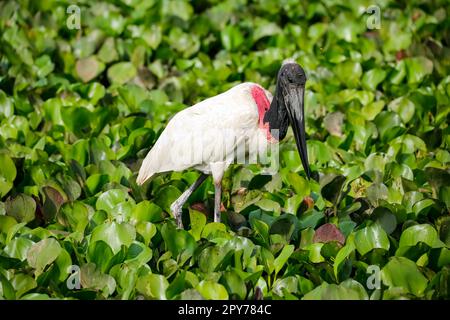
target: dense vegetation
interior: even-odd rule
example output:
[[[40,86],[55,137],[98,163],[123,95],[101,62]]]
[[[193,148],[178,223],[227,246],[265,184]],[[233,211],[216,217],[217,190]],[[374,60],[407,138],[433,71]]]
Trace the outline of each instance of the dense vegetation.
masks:
[[[0,2],[0,299],[76,298],[81,299],[196,299],[253,299],[257,285],[266,299],[448,299],[450,294],[450,176],[449,172],[450,50],[450,7],[445,0],[388,1],[356,1],[238,0],[162,1],[126,0],[104,1],[9,0]],[[280,149],[280,171],[274,176],[263,175],[261,165],[235,166],[225,174],[222,223],[212,223],[213,187],[209,179],[195,192],[184,209],[184,230],[177,230],[168,206],[199,176],[197,172],[176,172],[158,177],[139,188],[135,182],[140,163],[173,113],[244,81],[254,81],[273,91],[277,72],[284,58],[294,57],[307,71],[306,118],[310,163],[316,179],[307,181],[290,132]],[[77,19],[66,11],[71,3],[81,8],[81,29],[68,29]],[[380,6],[380,28],[376,29],[376,12],[366,13],[372,3]]]

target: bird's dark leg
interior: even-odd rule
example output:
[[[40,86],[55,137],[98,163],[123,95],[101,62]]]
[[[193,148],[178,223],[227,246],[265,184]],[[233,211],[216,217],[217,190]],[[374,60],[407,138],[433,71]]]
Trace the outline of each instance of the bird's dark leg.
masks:
[[[221,220],[221,215],[220,211],[221,205],[221,193],[222,189],[221,182],[217,183],[214,183],[215,187],[215,197],[214,216],[214,222],[220,222]]]
[[[182,219],[182,208],[184,204],[188,199],[191,194],[201,185],[208,176],[209,175],[203,174],[201,174],[199,178],[174,202],[172,204],[170,208],[175,218],[177,223],[177,227],[181,229],[183,228]]]

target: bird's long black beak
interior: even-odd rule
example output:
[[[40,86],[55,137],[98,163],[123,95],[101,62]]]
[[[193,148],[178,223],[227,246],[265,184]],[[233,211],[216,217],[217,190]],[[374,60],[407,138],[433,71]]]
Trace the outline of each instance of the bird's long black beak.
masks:
[[[304,98],[305,86],[296,86],[292,85],[288,88],[286,88],[284,96],[286,107],[295,138],[297,147],[301,160],[303,166],[307,177],[310,178],[310,171],[306,143],[305,125],[304,116]]]

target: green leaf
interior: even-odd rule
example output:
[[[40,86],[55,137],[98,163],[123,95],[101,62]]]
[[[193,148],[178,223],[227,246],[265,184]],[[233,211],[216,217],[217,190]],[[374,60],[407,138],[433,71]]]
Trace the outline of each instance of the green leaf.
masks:
[[[33,246],[34,242],[26,238],[20,237],[16,237],[18,238],[15,238],[4,247],[4,251],[9,257],[18,259],[22,261],[26,260],[27,258],[27,254],[30,248]]]
[[[98,53],[98,58],[105,63],[109,63],[113,61],[117,60],[118,56],[114,41],[114,38],[110,37],[104,41],[104,42]]]
[[[130,246],[128,250],[126,260],[123,262],[130,266],[134,266],[138,268],[142,266],[152,259],[153,253],[152,255],[152,250],[147,246],[140,242],[134,241]]]
[[[374,249],[379,248],[386,250],[389,250],[390,245],[388,237],[386,233],[380,225],[374,222],[373,224],[360,230],[355,233],[355,240],[354,240],[357,251],[362,255],[364,255]]]
[[[179,230],[165,223],[161,229],[161,233],[168,250],[172,253],[175,258],[181,255],[180,262],[183,263],[192,256],[197,246],[195,240],[191,234],[184,230]]]
[[[310,163],[326,164],[327,163],[331,160],[332,156],[328,146],[320,141],[316,140],[307,140],[308,158]],[[299,159],[296,163],[298,168],[300,165],[300,161]],[[298,153],[296,152],[295,151],[296,157],[298,157]]]
[[[444,242],[446,246],[450,248],[450,217],[446,216],[448,217],[441,218],[441,219],[439,222],[440,227],[439,228],[439,236],[440,240]]]
[[[356,88],[359,84],[362,73],[362,68],[360,63],[352,61],[345,61],[345,62],[338,64],[335,68],[334,72],[339,80],[343,83],[342,84],[349,88]]]
[[[122,300],[127,300],[131,299],[131,295],[135,293],[135,286],[138,278],[137,274],[137,270],[133,267],[129,267],[128,265],[116,265],[110,270],[110,274],[113,276],[117,283],[117,290]]]
[[[221,267],[221,264],[227,256],[229,249],[223,246],[213,246],[205,248],[198,256],[198,261],[199,267],[202,272],[209,273],[217,271],[218,267]]]
[[[164,187],[159,190],[155,197],[155,201],[157,205],[167,212],[168,212],[172,213],[170,209],[171,204],[177,199],[181,196],[181,191],[175,187],[171,185]]]
[[[387,142],[402,134],[405,130],[402,122],[400,116],[393,112],[387,111],[382,111],[374,120],[377,127],[383,142]]]
[[[279,214],[281,210],[280,204],[278,202],[268,199],[263,198],[254,203],[254,204],[263,210],[268,212],[272,212],[275,214]]]
[[[270,227],[269,232],[270,235],[275,235],[273,234],[279,235],[287,242],[289,242],[295,232],[297,228],[297,221],[298,221],[294,215],[290,214],[283,214],[275,219],[272,223]]]
[[[37,287],[37,283],[35,279],[29,275],[21,273],[15,275],[11,282],[12,286],[13,286],[15,291],[16,291],[16,298],[19,299],[24,294],[29,291]]]
[[[1,215],[0,213],[0,232],[6,234],[8,234],[12,228],[14,228],[17,224],[17,222],[13,217],[5,216],[6,211],[4,207],[0,205],[0,209],[3,211]]]
[[[389,191],[387,187],[382,183],[374,183],[368,187],[367,190],[367,197],[371,204],[375,206],[379,204],[381,200],[386,200],[388,199]]]
[[[224,272],[219,282],[224,286],[230,296],[233,297],[237,298],[242,300],[246,298],[247,290],[244,282],[237,272],[233,270],[231,270],[229,271]]]
[[[150,242],[150,241],[156,234],[157,230],[155,224],[145,221],[140,221],[136,226],[136,232],[142,236],[144,240],[144,243],[148,246]]]
[[[144,200],[136,205],[133,209],[131,215],[131,223],[144,222],[151,222],[155,223],[163,220],[163,213],[161,208],[155,204],[147,200]]]
[[[69,227],[72,231],[77,232],[83,232],[88,224],[89,222],[89,210],[87,206],[83,203],[79,201],[74,201],[76,202],[65,203],[61,208],[58,214],[58,221],[62,224]]]
[[[254,30],[253,36],[253,40],[256,41],[264,37],[271,36],[278,34],[280,34],[282,31],[279,26],[275,23],[264,20],[259,23],[258,27]]]
[[[289,258],[292,254],[294,250],[294,246],[292,245],[287,245],[285,246],[284,246],[281,252],[274,261],[275,273],[276,275],[281,270],[286,263]]]
[[[444,186],[446,187],[442,187],[439,191],[439,199],[444,202],[448,209],[450,208],[450,186]]]
[[[395,288],[401,288],[401,291],[405,291],[419,297],[423,296],[425,290],[429,281],[425,277],[419,270],[416,264],[412,261],[403,257],[392,257],[389,262],[385,265],[381,271],[381,278],[384,284],[388,286],[390,289]]]
[[[212,240],[218,238],[228,238],[229,235],[227,234],[226,230],[226,226],[222,223],[215,222],[211,222],[211,223],[206,224],[202,232],[201,237],[207,239]]]
[[[442,247],[443,245],[439,239],[436,229],[430,224],[418,224],[420,225],[415,225],[408,228],[401,233],[399,244],[399,248],[406,247],[414,246],[420,242],[426,243],[429,247],[434,248]]]
[[[206,280],[202,280],[195,288],[205,299],[210,300],[228,300],[229,297],[227,291],[223,285],[210,281]]]
[[[88,263],[81,266],[80,274],[81,286],[87,289],[92,289],[96,291],[100,291],[104,297],[108,297],[115,291],[116,287],[116,282],[112,276],[103,273],[99,271],[94,263]]]
[[[304,247],[305,250],[309,251],[308,258],[309,256],[309,261],[313,263],[320,263],[325,261],[325,259],[322,255],[321,252],[324,245],[323,243],[313,243]]]
[[[275,261],[275,259],[273,255],[270,250],[266,249],[267,248],[262,247],[260,253],[260,257],[264,266],[264,270],[266,271],[268,275],[271,275],[275,269],[274,259]]]
[[[108,222],[98,226],[93,229],[90,241],[92,243],[98,241],[103,241],[109,245],[113,251],[114,254],[118,253],[123,245],[127,247],[134,241],[136,237],[136,233],[135,229],[131,225],[127,223]]]
[[[232,51],[237,49],[243,44],[244,40],[244,38],[238,27],[230,25],[226,26],[221,32],[221,40],[223,45],[227,50]]]
[[[450,182],[450,174],[447,170],[439,169],[440,168],[427,167],[425,170],[427,180],[432,187],[437,196],[438,192],[442,187],[450,185],[449,180]]]
[[[106,92],[105,88],[101,83],[97,82],[94,82],[89,85],[89,89],[87,95],[90,100],[91,103],[96,104],[99,100],[105,96],[105,92]]]
[[[334,261],[333,268],[336,279],[339,279],[339,276],[338,276],[340,268],[346,259],[353,253],[356,248],[354,242],[354,237],[349,237],[345,246],[340,249],[337,254]]]
[[[297,294],[298,292],[298,286],[299,286],[297,278],[293,276],[289,276],[281,279],[277,279],[274,283],[272,287],[272,292],[276,295],[285,299],[297,299],[291,294]]]
[[[332,179],[329,183],[323,186],[321,192],[323,197],[334,204],[335,205],[337,205],[340,198],[340,195],[346,179],[343,175],[338,175]]]
[[[262,238],[263,242],[267,245],[269,244],[269,226],[264,222],[260,220],[255,218],[251,218],[250,221],[252,228],[257,234],[258,236]]]
[[[204,300],[203,296],[196,290],[194,289],[187,289],[182,292],[179,297],[180,300]]]
[[[144,295],[149,299],[166,300],[166,291],[169,285],[169,283],[166,278],[162,275],[158,274],[152,274],[152,273],[145,276],[139,278],[136,283],[136,290]]]
[[[311,228],[315,228],[325,216],[323,212],[312,210],[314,211],[306,212],[307,213],[301,215],[299,219],[299,229]]]
[[[202,213],[198,211],[191,209],[189,209],[189,213],[191,225],[191,230],[189,231],[196,241],[199,241],[201,237],[202,232],[206,224],[206,216]]]
[[[382,227],[387,234],[390,234],[396,229],[397,225],[397,219],[395,215],[388,209],[383,207],[379,207],[374,209],[371,216],[374,221]]]
[[[22,297],[21,300],[50,300],[50,298],[47,294],[33,293],[29,293],[31,294],[27,294]]]
[[[404,123],[406,123],[410,121],[413,117],[415,112],[415,107],[414,103],[407,98],[405,97],[402,97],[395,99],[388,104],[388,109],[389,109],[397,113],[400,117]]]
[[[72,259],[69,253],[64,249],[62,249],[61,252],[55,261],[55,263],[57,267],[59,272],[59,276],[58,280],[62,282],[66,280],[70,273],[70,268],[72,265]]]
[[[108,68],[107,75],[110,82],[114,84],[121,85],[122,85],[129,81],[135,77],[137,72],[135,67],[132,63],[128,62],[119,62]]]
[[[145,100],[149,98],[149,95],[148,91],[144,90],[143,88],[133,84],[126,84],[126,85],[119,87],[118,90],[120,95],[124,100],[128,106],[131,110],[137,110],[139,105]],[[136,130],[143,129],[149,129],[147,128],[139,128]],[[128,138],[128,142],[130,143],[130,138]]]
[[[300,236],[300,238],[301,236],[299,248],[304,248],[308,246],[309,245],[314,243],[313,240],[314,239],[315,231],[313,228],[309,227],[301,231]]]
[[[8,97],[4,91],[0,90],[0,115],[2,115],[6,118],[13,116],[14,112],[14,107],[13,100]],[[0,153],[0,163],[3,162],[2,157],[6,155]],[[9,172],[7,171],[5,170],[5,172]]]
[[[314,289],[314,285],[313,282],[306,278],[301,276],[297,276],[299,285],[300,293],[304,295]]]
[[[86,133],[90,131],[91,127],[90,126],[90,120],[92,117],[91,112],[87,109],[83,107],[65,107],[67,108],[62,108],[61,113],[62,119],[67,128],[68,129],[75,134],[80,137]]]
[[[6,298],[7,299],[11,300],[15,300],[16,298],[16,294],[14,290],[14,288],[8,279],[0,272],[0,278],[1,290],[0,294]]]
[[[130,197],[126,191],[122,189],[112,189],[105,192],[100,195],[96,202],[96,210],[103,210],[110,214],[114,215],[116,210],[119,205],[125,202],[130,202],[134,204],[134,200]]]
[[[36,204],[35,200],[31,197],[25,194],[20,194],[13,199],[9,199],[6,203],[6,214],[15,218],[19,222],[23,222],[27,223],[35,219]]]
[[[428,211],[434,206],[435,202],[431,199],[425,199],[415,203],[413,207],[413,212],[415,213],[417,217],[420,215],[427,215]]]
[[[89,192],[93,195],[100,191],[101,191],[101,189],[105,184],[109,182],[109,176],[106,174],[94,174],[90,176],[89,176],[86,181],[86,186]]]
[[[48,55],[44,55],[35,60],[35,64],[34,66],[36,70],[36,75],[40,78],[46,77],[49,74],[53,71],[55,66]]]
[[[36,243],[31,246],[27,253],[27,259],[28,263],[32,268],[36,269],[36,274],[38,275],[42,273],[45,267],[55,261],[62,249],[58,241],[53,238],[46,238]]]
[[[110,262],[113,258],[114,254],[111,248],[108,244],[101,240],[97,240],[97,241],[89,243],[87,250],[87,255],[86,260],[95,264],[98,269],[102,272],[106,272],[109,266]]]
[[[381,100],[377,101],[374,101],[368,104],[364,105],[361,109],[361,115],[367,120],[372,120],[381,112],[385,105],[385,101]]]
[[[10,157],[6,154],[0,152],[0,166],[2,169],[0,172],[0,199],[4,197],[11,190],[13,186],[13,182],[16,178],[17,172],[16,167],[14,163]],[[1,95],[0,98],[1,99]]]
[[[0,176],[6,179],[6,181],[12,182],[16,179],[17,171],[15,165],[11,158],[6,154],[2,153],[0,153],[0,168],[1,168],[0,172]],[[1,195],[2,198],[6,193]]]
[[[367,293],[362,285],[358,282],[352,279],[349,279],[338,285],[334,284],[329,284],[325,282],[311,291],[306,294],[301,300],[368,300],[369,298]]]
[[[298,195],[303,197],[309,195],[310,193],[310,189],[308,181],[304,178],[293,172],[288,172],[286,179],[292,187],[296,193]]]
[[[364,73],[362,80],[362,85],[365,89],[373,91],[375,91],[378,85],[379,84],[386,78],[387,72],[379,68],[374,68]]]
[[[174,16],[186,21],[188,21],[191,17],[193,13],[193,9],[189,2],[188,1],[178,0],[168,0],[170,1],[165,1],[163,4],[162,12],[164,16]]]
[[[13,187],[13,183],[5,179],[4,177],[0,176],[0,198],[1,198],[7,194]]]
[[[77,61],[76,66],[76,73],[80,79],[84,82],[88,82],[95,78],[104,70],[105,66],[102,62],[101,62],[94,56],[89,56],[91,57],[84,58]]]
[[[405,59],[406,69],[407,71],[408,83],[413,84],[422,82],[425,76],[431,74],[433,71],[433,62],[427,58],[420,56],[422,57],[414,57]]]

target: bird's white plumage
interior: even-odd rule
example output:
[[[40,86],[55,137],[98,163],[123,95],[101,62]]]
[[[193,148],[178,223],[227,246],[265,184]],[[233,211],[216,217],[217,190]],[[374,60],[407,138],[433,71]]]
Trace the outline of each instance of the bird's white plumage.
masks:
[[[260,86],[254,83],[247,82],[235,86],[227,91],[216,96],[209,98],[179,112],[170,120],[153,147],[145,157],[138,175],[137,181],[140,185],[157,173],[172,171],[182,171],[191,167],[208,174],[212,173],[214,179],[220,180],[223,173],[226,169],[237,157],[241,156],[239,150],[248,152],[250,148],[240,146],[261,144],[267,143],[267,134],[258,126],[259,118],[258,108],[250,90],[255,86]],[[272,99],[271,93],[263,89],[270,103]],[[258,143],[254,143],[252,139],[256,139]]]

